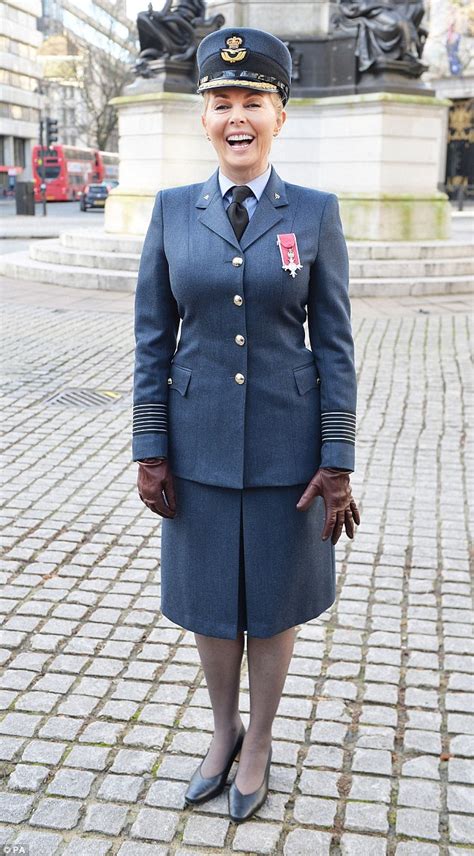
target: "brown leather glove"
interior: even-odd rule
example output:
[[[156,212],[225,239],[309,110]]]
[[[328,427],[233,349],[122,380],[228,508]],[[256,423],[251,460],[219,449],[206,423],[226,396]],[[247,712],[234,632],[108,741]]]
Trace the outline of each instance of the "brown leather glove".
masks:
[[[319,468],[309,483],[297,504],[296,508],[301,511],[306,511],[313,502],[316,496],[323,496],[326,510],[325,524],[322,535],[322,540],[326,540],[332,533],[331,544],[336,544],[342,532],[343,524],[349,538],[354,538],[354,521],[358,526],[360,522],[360,515],[355,501],[352,497],[349,473],[335,468]]]
[[[166,518],[174,518],[176,513],[176,502],[173,476],[167,458],[151,458],[138,461],[139,467],[137,481],[138,492],[141,499],[147,507],[155,513]]]

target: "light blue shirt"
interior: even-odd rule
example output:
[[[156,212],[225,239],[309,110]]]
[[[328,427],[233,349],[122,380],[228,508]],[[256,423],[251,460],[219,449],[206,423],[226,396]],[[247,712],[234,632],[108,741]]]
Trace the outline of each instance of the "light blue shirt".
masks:
[[[270,176],[271,170],[271,164],[269,163],[267,170],[252,180],[245,183],[253,192],[255,196],[250,196],[244,200],[242,204],[246,207],[249,215],[249,221],[255,210],[257,204],[264,190]],[[220,169],[218,174],[220,187],[222,193],[224,206],[226,210],[232,201],[232,193],[230,188],[235,186],[236,183],[223,174]]]

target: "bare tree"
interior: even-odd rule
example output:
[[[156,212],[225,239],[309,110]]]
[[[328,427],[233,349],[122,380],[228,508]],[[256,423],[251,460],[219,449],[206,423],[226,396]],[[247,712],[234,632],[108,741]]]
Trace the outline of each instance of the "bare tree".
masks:
[[[80,86],[84,108],[83,116],[77,116],[76,124],[78,132],[87,137],[91,146],[106,151],[110,138],[118,124],[118,114],[115,108],[109,104],[111,99],[121,94],[123,87],[133,79],[128,55],[116,57],[105,51],[87,45],[81,47],[81,55],[73,64],[73,76]]]

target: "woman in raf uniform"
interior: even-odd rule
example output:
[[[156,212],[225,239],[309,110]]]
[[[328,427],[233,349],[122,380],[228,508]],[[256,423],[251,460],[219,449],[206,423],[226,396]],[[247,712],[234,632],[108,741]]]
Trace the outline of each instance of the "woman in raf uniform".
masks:
[[[270,146],[284,124],[291,77],[291,54],[280,40],[261,30],[236,27],[209,34],[198,47],[199,92],[204,94],[202,125],[217,154],[218,167],[208,181],[159,191],[141,256],[136,294],[133,459],[139,463],[138,488],[141,501],[162,518],[161,609],[171,621],[194,632],[212,704],[215,731],[208,752],[189,782],[185,803],[199,804],[223,791],[234,759],[240,759],[229,793],[230,816],[236,823],[250,817],[266,800],[271,759],[271,731],[292,656],[296,627],[326,611],[335,600],[335,546],[344,528],[351,539],[360,516],[351,492],[349,475],[354,469],[356,381],[348,283],[348,257],[336,195],[283,181],[269,161]],[[249,729],[243,727],[238,704],[244,632],[247,636],[250,701]],[[304,322],[307,316],[311,349],[305,346]]]

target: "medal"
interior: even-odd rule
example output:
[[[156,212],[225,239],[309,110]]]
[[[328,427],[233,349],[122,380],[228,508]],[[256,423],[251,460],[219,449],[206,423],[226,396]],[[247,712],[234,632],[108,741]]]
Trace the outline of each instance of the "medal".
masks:
[[[287,234],[277,234],[277,243],[279,247],[282,261],[282,269],[288,271],[294,279],[297,271],[302,269],[300,261],[296,237],[295,233],[289,233]]]

